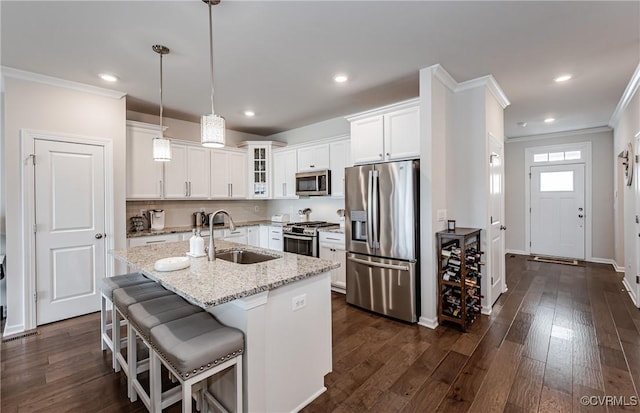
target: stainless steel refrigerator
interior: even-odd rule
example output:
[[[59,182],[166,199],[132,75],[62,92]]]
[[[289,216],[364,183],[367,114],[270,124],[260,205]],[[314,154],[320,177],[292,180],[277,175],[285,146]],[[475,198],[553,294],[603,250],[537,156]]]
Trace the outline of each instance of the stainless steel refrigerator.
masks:
[[[419,243],[419,183],[419,160],[413,160],[351,167],[345,170],[345,229],[347,252],[346,270],[347,274],[346,289],[348,303],[395,318],[410,322],[416,322],[419,309],[418,291],[419,287],[419,263],[418,259]]]

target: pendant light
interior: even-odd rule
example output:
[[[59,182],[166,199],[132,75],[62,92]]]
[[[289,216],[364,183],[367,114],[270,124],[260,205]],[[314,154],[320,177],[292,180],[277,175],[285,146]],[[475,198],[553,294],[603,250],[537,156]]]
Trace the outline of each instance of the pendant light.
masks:
[[[201,119],[201,144],[206,147],[212,147],[212,148],[225,146],[225,118],[215,114],[214,107],[214,87],[213,64],[213,42],[212,19],[212,5],[215,5],[219,4],[220,0],[203,0],[203,2],[208,4],[209,12],[209,27],[210,53],[211,97],[211,114],[203,115]]]
[[[153,159],[156,161],[166,162],[171,160],[171,144],[169,139],[163,136],[163,70],[162,59],[164,54],[167,54],[171,51],[166,46],[160,45],[153,45],[152,50],[160,55],[160,136],[153,138]]]

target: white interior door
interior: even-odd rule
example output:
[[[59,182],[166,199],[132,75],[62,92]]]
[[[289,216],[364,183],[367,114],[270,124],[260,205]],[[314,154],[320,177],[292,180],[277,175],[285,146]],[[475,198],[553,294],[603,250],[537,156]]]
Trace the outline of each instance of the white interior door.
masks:
[[[539,166],[531,167],[531,194],[530,198],[531,218],[531,254],[573,258],[584,260],[585,256],[585,183],[585,164],[571,164],[569,165]]]
[[[97,283],[106,273],[105,240],[105,193],[104,148],[100,146],[39,140],[35,140],[36,164],[35,168],[36,276],[37,299],[36,320],[39,325],[100,310],[100,301]]]
[[[505,290],[505,251],[504,232],[507,228],[504,224],[504,183],[503,148],[490,138],[490,149],[491,153],[490,158],[489,172],[490,186],[490,225],[487,239],[490,244],[488,260],[490,260],[489,264],[487,268],[490,273],[491,293],[489,305],[492,305]]]

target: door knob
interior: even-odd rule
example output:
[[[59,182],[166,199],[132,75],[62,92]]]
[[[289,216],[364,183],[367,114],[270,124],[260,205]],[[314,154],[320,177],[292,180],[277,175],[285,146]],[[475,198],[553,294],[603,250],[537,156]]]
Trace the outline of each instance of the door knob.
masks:
[[[584,210],[582,209],[584,208],[580,207],[579,206],[578,211],[582,212]]]
[[[505,226],[501,225],[500,228],[500,230],[505,230],[508,228]]]
[[[578,218],[582,218],[585,216],[583,214],[579,214],[578,217]]]
[[[95,233],[95,238],[97,239],[101,239],[103,238],[103,234],[101,233],[97,233],[96,235]]]

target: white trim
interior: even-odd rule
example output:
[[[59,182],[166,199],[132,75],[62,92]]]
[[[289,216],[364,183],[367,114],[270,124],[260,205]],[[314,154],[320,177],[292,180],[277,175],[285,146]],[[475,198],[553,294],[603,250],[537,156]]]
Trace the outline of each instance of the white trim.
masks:
[[[510,105],[510,102],[504,93],[495,79],[492,75],[488,75],[481,77],[462,82],[458,84],[455,90],[456,93],[462,91],[474,88],[483,86],[487,88],[492,94],[496,99],[503,109]]]
[[[632,301],[636,307],[640,307],[640,303],[634,293],[634,291],[628,283],[626,279],[627,278],[623,278],[622,282],[628,293]]]
[[[118,91],[67,80],[41,74],[26,71],[4,66],[0,66],[0,70],[3,77],[8,77],[21,80],[36,82],[52,86],[65,88],[91,94],[119,100],[127,94],[124,92]]]
[[[340,135],[304,142],[288,145],[284,147],[278,147],[273,149],[271,153],[277,153],[285,151],[294,150],[326,144],[329,144],[334,142],[338,142],[351,139],[349,134]],[[298,199],[298,197],[294,198],[289,199]],[[277,199],[283,199],[282,197]]]
[[[105,257],[105,276],[113,276],[114,268],[114,259],[107,252],[114,249],[115,241],[114,204],[113,193],[114,189],[113,164],[113,141],[104,138],[47,132],[25,129],[20,130],[21,151],[20,156],[22,160],[20,173],[21,179],[22,204],[23,238],[22,259],[25,277],[23,286],[24,298],[24,330],[32,329],[37,327],[36,314],[36,302],[32,299],[36,291],[35,252],[35,238],[32,231],[35,215],[34,168],[25,168],[30,159],[29,155],[33,153],[36,140],[42,140],[102,146],[104,151],[105,203],[105,230],[106,234]]]
[[[434,329],[438,327],[438,323],[437,318],[429,319],[431,318],[422,317],[421,315],[417,324],[419,325],[427,328]]]
[[[315,400],[318,397],[325,392],[326,392],[327,388],[323,386],[322,389],[321,389],[317,391],[291,411],[292,412],[298,412]]]
[[[506,138],[506,143],[514,142],[518,142],[539,141],[545,139],[553,139],[566,137],[573,136],[607,132],[611,132],[613,130],[608,126],[598,126],[594,127],[565,131],[534,135],[527,135],[516,137],[510,137]]]
[[[492,313],[492,306],[490,307],[484,307],[484,305],[481,311],[481,314],[486,315],[491,315]],[[503,290],[503,293],[507,291],[506,288],[504,292]],[[497,299],[496,300],[497,302]]]
[[[531,239],[530,228],[531,222],[529,209],[531,208],[530,191],[530,187],[531,181],[530,174],[532,166],[562,165],[575,164],[585,164],[585,206],[586,210],[585,235],[585,260],[589,261],[592,257],[592,150],[592,146],[590,141],[565,144],[530,146],[525,148],[524,178],[525,198],[524,210],[525,216],[525,255],[530,255],[531,251],[530,245]],[[559,151],[575,150],[579,148],[582,152],[582,159],[573,161],[564,161],[540,163],[533,163],[533,157],[534,152],[547,151],[551,152]]]
[[[420,98],[418,97],[396,103],[357,113],[345,116],[344,118],[348,121],[351,122],[356,120],[374,115],[377,115],[392,111],[398,110],[411,107],[419,106]]]
[[[615,128],[620,120],[620,117],[627,107],[640,86],[640,63],[639,63],[628,84],[610,119],[608,123],[609,127]]]
[[[432,75],[436,78],[447,87],[450,91],[455,93],[458,86],[458,82],[439,64],[434,65],[427,68],[431,71]]]
[[[514,249],[505,249],[505,254],[509,254],[524,255],[529,255],[526,251]]]
[[[140,128],[146,130],[156,131],[160,131],[160,126],[156,124],[151,124],[143,122],[136,121],[130,120],[126,120],[126,127]],[[168,128],[168,126],[163,126],[161,131],[166,131]],[[193,142],[195,141],[191,141],[189,142]]]
[[[618,266],[616,261],[613,259],[603,258],[591,257],[590,259],[586,260],[586,261],[594,263],[608,264],[612,265],[614,271],[624,273],[625,271],[624,267],[622,267]]]

